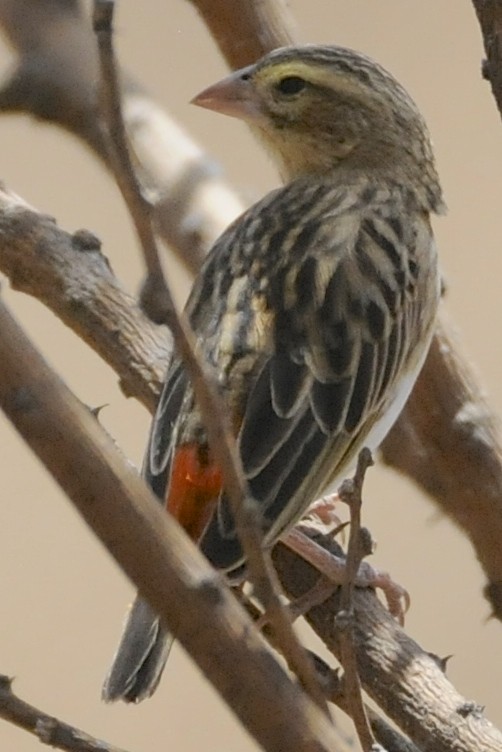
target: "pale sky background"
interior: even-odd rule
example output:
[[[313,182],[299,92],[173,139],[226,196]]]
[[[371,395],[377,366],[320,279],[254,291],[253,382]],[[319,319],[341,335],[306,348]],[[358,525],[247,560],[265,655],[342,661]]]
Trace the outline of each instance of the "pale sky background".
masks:
[[[0,414],[0,465],[2,484],[0,511],[0,673],[17,676],[15,689],[26,700],[96,736],[135,752],[143,752],[158,747],[183,752],[257,749],[181,650],[175,647],[156,697],[136,707],[102,705],[99,689],[114,650],[132,587],[82,522],[51,479]],[[495,410],[502,412],[500,312],[502,181],[502,126],[487,83],[481,79],[482,42],[474,12],[469,0],[290,0],[302,41],[335,42],[364,51],[382,63],[406,86],[423,111],[432,134],[450,214],[434,221],[448,292],[445,305],[456,324],[466,353],[475,365]],[[412,604],[406,623],[407,632],[425,648],[439,655],[453,654],[447,673],[462,695],[486,707],[487,717],[502,726],[502,625],[488,619],[489,607],[480,594],[485,581],[470,546],[449,522],[407,482],[379,466],[370,473],[363,516],[379,545],[373,563],[387,570],[411,592]],[[189,106],[193,95],[225,74],[224,64],[190,3],[179,0],[146,0],[142,3],[121,2],[116,27],[121,61],[207,147],[246,201],[252,202],[278,183],[278,178],[243,124]],[[99,236],[117,274],[132,291],[137,290],[142,271],[128,219],[112,180],[75,139],[22,117],[0,117],[0,179],[36,207],[56,217],[60,225],[71,232],[84,226]],[[146,411],[120,395],[114,374],[37,302],[3,287],[2,294],[40,349],[81,399],[91,405],[109,404],[101,418],[127,455],[140,465],[148,424]],[[42,749],[37,739],[0,721],[0,748],[28,752]],[[10,59],[8,49],[0,47],[0,68],[6,69]]]

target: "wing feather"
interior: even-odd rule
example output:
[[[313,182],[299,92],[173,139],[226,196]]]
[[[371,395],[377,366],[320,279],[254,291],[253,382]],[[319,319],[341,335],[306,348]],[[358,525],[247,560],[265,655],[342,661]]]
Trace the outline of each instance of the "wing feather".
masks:
[[[384,407],[395,396],[401,376],[413,367],[416,348],[420,349],[420,336],[415,301],[421,284],[434,288],[435,269],[433,252],[421,280],[416,280],[417,266],[413,259],[418,236],[422,243],[432,243],[430,232],[413,225],[424,223],[421,217],[410,216],[408,230],[399,217],[368,211],[354,225],[354,216],[336,218],[324,232],[318,229],[295,275],[286,267],[275,277],[288,287],[270,303],[276,308],[275,349],[270,353],[248,395],[239,440],[242,460],[250,491],[260,506],[266,542],[271,542],[302,513],[307,503],[350,469],[349,464],[377,423]],[[215,516],[203,541],[203,548],[211,560],[227,569],[237,564],[239,552],[227,503],[224,499],[225,515]],[[434,293],[422,325],[430,329],[437,302]],[[344,221],[355,228],[349,240]],[[427,257],[431,250],[425,246],[417,251]],[[347,240],[341,249],[338,229]]]
[[[273,366],[275,358],[270,358],[261,372],[249,397],[240,435],[239,444],[241,459],[246,470],[247,477],[251,478],[260,473],[264,466],[269,464],[274,454],[278,452],[284,443],[292,441],[291,437],[302,417],[303,413],[296,398],[297,409],[293,412],[289,409],[284,412],[278,410],[277,404],[274,400],[274,386],[278,386],[274,379],[275,374]],[[292,390],[294,383],[301,394],[303,390],[300,386],[299,382],[292,382],[284,390],[291,396],[297,393]],[[291,364],[293,373],[295,364]]]
[[[143,476],[161,502],[164,502],[170,475],[172,451],[175,443],[175,429],[187,391],[188,383],[187,376],[180,361],[175,360],[169,368],[155,417],[152,423],[147,449],[145,455],[142,472]]]

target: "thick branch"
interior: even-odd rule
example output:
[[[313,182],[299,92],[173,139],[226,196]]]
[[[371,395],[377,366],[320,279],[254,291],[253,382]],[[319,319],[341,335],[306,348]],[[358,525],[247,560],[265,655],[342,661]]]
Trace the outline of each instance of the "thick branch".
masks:
[[[287,749],[309,752],[343,749],[342,743],[327,719],[286,675],[219,575],[211,567],[174,520],[164,513],[151,492],[118,452],[98,423],[51,371],[29,342],[0,301],[0,406],[65,491],[83,517],[169,628],[175,634],[244,725],[265,749],[277,752]]]

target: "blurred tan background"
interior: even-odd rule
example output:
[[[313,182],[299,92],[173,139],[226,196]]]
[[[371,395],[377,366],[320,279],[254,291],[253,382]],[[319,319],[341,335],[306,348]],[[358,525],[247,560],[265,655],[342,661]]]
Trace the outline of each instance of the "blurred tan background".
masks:
[[[106,706],[100,702],[100,684],[115,647],[132,587],[86,528],[56,486],[0,414],[1,501],[0,506],[0,672],[16,676],[15,688],[23,698],[103,739],[138,752],[160,745],[179,752],[256,749],[181,650],[176,646],[156,697],[138,707]],[[502,179],[502,128],[487,83],[481,80],[482,43],[470,1],[334,0],[290,0],[302,41],[336,42],[365,51],[389,68],[413,94],[430,126],[449,209],[448,217],[436,220],[435,226],[448,287],[446,306],[457,325],[466,351],[477,368],[495,410],[502,412],[500,314]],[[365,519],[379,545],[373,561],[407,587],[413,597],[406,628],[426,649],[441,655],[454,654],[447,671],[465,697],[486,706],[487,717],[501,725],[502,626],[488,619],[488,607],[481,594],[484,580],[468,542],[408,483],[380,467],[371,472],[366,492]],[[274,172],[242,124],[190,107],[187,103],[196,92],[225,74],[224,64],[191,5],[183,0],[149,0],[120,4],[116,27],[121,61],[207,146],[246,201],[253,201],[278,182]],[[142,274],[128,219],[112,181],[73,138],[21,117],[0,118],[0,178],[36,207],[56,217],[63,228],[73,231],[84,226],[99,235],[116,272],[134,292]],[[102,421],[134,463],[140,464],[148,423],[146,411],[120,395],[114,375],[40,304],[2,286],[2,294],[47,357],[82,400],[91,405],[109,404],[102,414]],[[0,748],[28,752],[40,749],[37,739],[0,721]],[[8,48],[0,47],[0,66],[5,70],[10,60]]]

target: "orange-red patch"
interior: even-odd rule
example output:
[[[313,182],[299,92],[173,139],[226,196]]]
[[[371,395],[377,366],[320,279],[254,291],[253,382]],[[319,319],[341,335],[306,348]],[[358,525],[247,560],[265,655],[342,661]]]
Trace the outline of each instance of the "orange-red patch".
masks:
[[[219,495],[222,489],[222,479],[221,470],[209,459],[207,450],[196,444],[188,444],[178,447],[175,451],[173,461],[171,479],[166,506],[169,511],[178,521],[192,539],[198,541],[205,529],[213,513]]]

